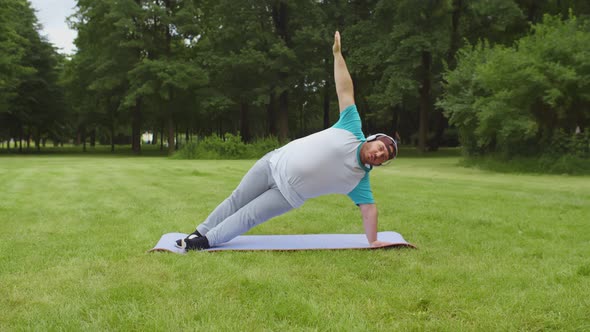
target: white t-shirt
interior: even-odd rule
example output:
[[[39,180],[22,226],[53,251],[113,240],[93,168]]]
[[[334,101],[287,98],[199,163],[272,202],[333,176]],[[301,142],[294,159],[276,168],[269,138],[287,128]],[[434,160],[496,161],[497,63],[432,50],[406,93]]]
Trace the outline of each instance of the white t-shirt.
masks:
[[[307,199],[322,195],[335,193],[346,194],[357,204],[369,204],[374,203],[368,176],[371,169],[362,164],[360,160],[360,147],[366,140],[361,128],[361,121],[355,105],[351,105],[341,113],[339,121],[330,128],[293,141],[275,151],[271,157],[270,162],[272,174],[278,188],[293,207],[299,207]]]

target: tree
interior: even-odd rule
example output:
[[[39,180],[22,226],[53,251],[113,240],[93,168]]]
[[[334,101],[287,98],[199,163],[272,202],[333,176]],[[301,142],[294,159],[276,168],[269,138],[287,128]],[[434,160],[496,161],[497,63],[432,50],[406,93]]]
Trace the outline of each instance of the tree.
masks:
[[[26,113],[24,109],[15,107],[14,102],[18,95],[17,89],[23,80],[34,75],[35,69],[29,64],[25,63],[25,55],[27,50],[30,46],[30,37],[36,34],[37,23],[34,13],[29,3],[15,0],[9,0],[0,2],[0,118],[4,132],[0,132],[0,139],[21,136],[22,121],[26,118]]]
[[[520,39],[514,47],[491,46],[482,42],[473,48],[468,46],[461,50],[457,68],[446,73],[447,90],[439,105],[445,108],[451,123],[459,128],[461,140],[468,154],[499,152],[508,156],[524,154],[536,154],[547,152],[558,132],[573,134],[577,129],[586,130],[590,124],[590,65],[587,55],[590,50],[590,28],[587,22],[579,21],[574,17],[564,21],[557,17],[545,16],[543,23],[534,25],[531,33]]]
[[[503,42],[515,37],[508,31],[519,24],[522,16],[518,7],[510,0],[500,0],[488,2],[470,2],[459,0],[420,2],[410,1],[394,2],[381,0],[370,6],[367,11],[357,10],[356,13],[367,13],[359,21],[347,30],[353,43],[350,60],[356,86],[360,82],[361,101],[365,100],[367,128],[370,132],[388,130],[400,132],[405,141],[417,131],[419,150],[436,150],[443,140],[443,134],[447,124],[440,108],[434,107],[434,102],[443,91],[442,74],[445,67],[454,68],[456,51],[465,40],[477,40],[483,32],[493,42]]]
[[[159,103],[168,127],[168,150],[171,155],[176,148],[175,139],[175,113],[173,109],[175,98],[179,92],[197,88],[207,82],[208,78],[196,60],[182,58],[187,46],[185,42],[195,38],[200,34],[198,9],[192,1],[162,0],[144,2],[142,7],[145,12],[145,17],[137,33],[141,33],[146,46],[141,51],[142,57],[135,67],[129,71],[130,88],[125,98],[125,105],[137,105],[138,101],[144,98],[151,98]]]
[[[76,119],[79,135],[85,138],[86,128],[90,125],[104,125],[110,132],[111,150],[114,151],[115,128],[123,110],[133,109],[136,120],[138,119],[139,105],[125,108],[122,102],[129,85],[127,74],[139,60],[141,45],[136,39],[137,35],[134,22],[141,21],[141,8],[135,0],[116,1],[110,0],[98,2],[89,0],[78,0],[78,10],[70,19],[72,26],[78,30],[78,36],[75,41],[78,51],[73,60],[69,80],[71,91],[69,101],[74,104],[73,108],[78,115]],[[139,122],[135,121],[133,125],[133,151],[139,153]]]
[[[39,33],[41,27],[38,23],[35,14],[28,1],[20,1],[10,0],[0,3],[0,118],[5,127],[0,129],[0,139],[12,137],[18,139],[20,152],[22,149],[22,140],[26,138],[27,146],[33,137],[38,150],[40,146],[41,135],[46,135],[54,126],[61,109],[61,91],[57,84],[59,58],[54,49]]]
[[[251,124],[265,122],[262,114],[256,114],[254,108],[260,108],[267,103],[268,85],[272,64],[271,54],[276,44],[276,39],[268,29],[267,8],[263,2],[243,0],[241,1],[218,1],[209,8],[210,14],[207,18],[207,31],[198,45],[200,51],[207,60],[206,67],[211,79],[211,87],[214,91],[206,103],[205,111],[211,114],[218,121],[229,123],[228,127],[233,127],[238,130],[245,141],[252,140]],[[267,128],[258,128],[263,130]]]

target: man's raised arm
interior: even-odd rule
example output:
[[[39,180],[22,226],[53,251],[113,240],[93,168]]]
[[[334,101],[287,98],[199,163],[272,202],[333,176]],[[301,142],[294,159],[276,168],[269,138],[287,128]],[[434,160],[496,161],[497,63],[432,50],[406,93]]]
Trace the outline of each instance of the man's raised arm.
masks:
[[[336,30],[334,38],[333,52],[334,58],[334,73],[335,83],[338,99],[340,113],[347,107],[354,104],[354,89],[352,80],[341,52],[340,34]]]

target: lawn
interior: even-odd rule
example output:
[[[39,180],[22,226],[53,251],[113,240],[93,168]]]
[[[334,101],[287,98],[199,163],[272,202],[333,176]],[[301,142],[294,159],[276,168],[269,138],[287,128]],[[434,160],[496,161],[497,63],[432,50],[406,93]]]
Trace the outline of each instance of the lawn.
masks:
[[[192,252],[188,254],[146,253],[164,232],[189,232],[233,189],[254,161],[191,161],[154,157],[107,156],[98,154],[85,157],[74,155],[0,156],[0,330],[95,330],[156,331],[185,329],[215,331],[356,331],[433,330],[441,331],[552,330],[590,331],[590,177],[503,174],[458,167],[459,157],[406,157],[373,172],[372,182],[380,213],[380,230],[395,230],[420,249],[365,251],[252,252]],[[310,200],[302,207],[251,230],[253,234],[363,233],[359,211],[345,196],[333,195]]]

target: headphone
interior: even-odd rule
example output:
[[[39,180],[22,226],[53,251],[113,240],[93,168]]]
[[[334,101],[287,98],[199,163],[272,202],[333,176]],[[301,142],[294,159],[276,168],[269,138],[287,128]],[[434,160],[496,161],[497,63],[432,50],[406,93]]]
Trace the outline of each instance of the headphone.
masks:
[[[394,153],[393,157],[389,159],[380,165],[386,165],[390,163],[391,161],[397,157],[398,149],[397,142],[395,139],[388,135],[381,133],[376,133],[378,134],[371,135],[365,139],[367,142],[371,142],[376,140],[380,137],[385,137],[389,139],[393,144],[394,149]]]

